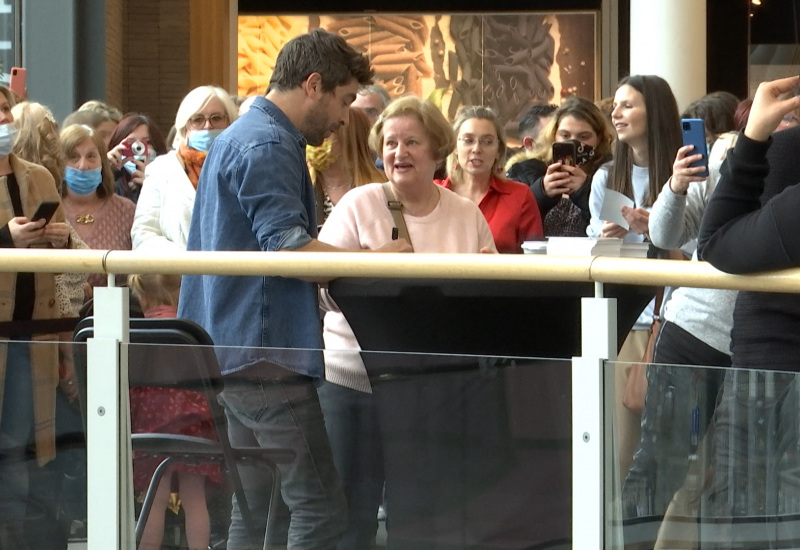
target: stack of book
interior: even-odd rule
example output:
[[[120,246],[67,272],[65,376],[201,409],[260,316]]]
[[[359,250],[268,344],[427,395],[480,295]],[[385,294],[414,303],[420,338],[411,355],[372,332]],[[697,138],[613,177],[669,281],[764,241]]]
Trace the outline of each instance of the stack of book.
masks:
[[[639,258],[647,258],[650,246],[650,242],[643,242],[641,243],[623,243],[621,247],[620,254],[621,257]]]
[[[547,247],[547,255],[574,256],[621,256],[622,239],[618,238],[567,237],[549,237]]]
[[[524,254],[539,254],[543,255],[547,253],[547,249],[548,243],[546,240],[540,240],[536,241],[527,241],[523,242],[522,247]]]

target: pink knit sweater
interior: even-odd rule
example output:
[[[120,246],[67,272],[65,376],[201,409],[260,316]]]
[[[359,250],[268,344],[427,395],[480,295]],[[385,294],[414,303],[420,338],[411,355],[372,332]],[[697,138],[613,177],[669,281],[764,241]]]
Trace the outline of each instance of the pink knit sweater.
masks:
[[[134,203],[128,199],[115,194],[105,201],[101,209],[94,214],[94,222],[86,224],[78,223],[76,218],[84,213],[71,210],[69,201],[63,201],[66,216],[68,221],[77,232],[81,238],[91,249],[109,250],[132,250],[131,229],[136,207]],[[107,286],[107,277],[102,274],[91,274],[88,279],[91,286]],[[125,277],[117,277],[118,285]]]
[[[438,204],[431,213],[424,217],[404,216],[415,253],[479,253],[483,247],[496,252],[493,238],[488,225],[477,205],[447,189],[440,187],[441,196]],[[391,239],[392,229],[395,225],[381,184],[370,184],[350,190],[336,206],[320,232],[319,240],[340,247],[350,249],[377,249]],[[321,305],[326,312],[324,322],[325,362],[326,380],[355,390],[372,393],[365,368],[359,354],[360,347],[352,330],[342,314],[325,289],[321,290]]]

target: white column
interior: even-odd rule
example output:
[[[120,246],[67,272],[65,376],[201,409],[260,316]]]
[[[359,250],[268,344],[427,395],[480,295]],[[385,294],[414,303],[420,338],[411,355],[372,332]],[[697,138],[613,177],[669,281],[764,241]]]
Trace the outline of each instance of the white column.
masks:
[[[630,74],[656,74],[666,79],[672,88],[681,110],[694,100],[706,94],[706,2],[702,0],[630,0]]]
[[[572,497],[572,547],[588,550],[600,550],[604,548],[605,525],[604,502],[605,454],[604,435],[604,364],[606,360],[615,360],[617,350],[617,304],[615,299],[602,299],[602,287],[598,287],[597,298],[583,298],[582,303],[582,356],[573,358],[572,365],[572,475],[573,482]]]
[[[129,341],[129,311],[128,288],[99,287],[94,289],[94,337],[87,342],[87,477],[88,488],[87,505],[88,524],[87,539],[88,550],[127,550],[135,547],[133,524],[134,520],[132,486],[128,386],[127,349],[120,345]]]

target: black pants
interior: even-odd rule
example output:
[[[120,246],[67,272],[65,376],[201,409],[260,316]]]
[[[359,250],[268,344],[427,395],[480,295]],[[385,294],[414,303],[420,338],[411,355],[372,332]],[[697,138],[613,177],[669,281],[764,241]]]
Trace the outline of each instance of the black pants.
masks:
[[[712,416],[725,371],[718,367],[730,367],[731,358],[706,344],[675,324],[665,321],[657,339],[654,359],[656,364],[649,365],[647,372],[648,386],[642,418],[642,435],[623,487],[623,518],[663,515],[674,494],[683,484],[689,464],[688,457],[694,454]]]

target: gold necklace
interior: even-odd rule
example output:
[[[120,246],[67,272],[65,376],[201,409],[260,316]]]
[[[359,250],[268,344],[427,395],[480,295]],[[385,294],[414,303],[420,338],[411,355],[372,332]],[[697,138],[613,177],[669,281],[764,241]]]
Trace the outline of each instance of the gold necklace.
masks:
[[[94,222],[94,216],[91,214],[86,214],[84,215],[77,215],[76,218],[76,222],[80,224],[90,224]]]
[[[340,189],[346,187],[352,187],[352,183],[348,182],[342,183],[338,185],[327,185],[326,183],[322,182],[321,184],[324,190],[331,190]]]
[[[430,195],[422,205],[414,210],[412,210],[405,204],[403,204],[403,208],[407,210],[409,214],[413,216],[417,216],[417,213],[423,211],[428,205],[433,197],[439,193],[438,186],[437,184],[433,184],[433,188]]]

